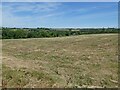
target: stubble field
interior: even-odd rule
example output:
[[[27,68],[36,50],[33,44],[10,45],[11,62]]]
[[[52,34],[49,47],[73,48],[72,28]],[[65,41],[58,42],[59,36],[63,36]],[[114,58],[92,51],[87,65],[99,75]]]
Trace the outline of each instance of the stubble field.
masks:
[[[117,87],[118,85],[118,38],[117,34],[92,34],[90,35],[85,35],[73,36],[65,37],[47,38],[25,39],[3,39],[2,44],[2,57],[3,67],[2,72],[3,86],[6,87],[33,87],[37,88],[52,87],[74,87],[78,88],[85,87]]]

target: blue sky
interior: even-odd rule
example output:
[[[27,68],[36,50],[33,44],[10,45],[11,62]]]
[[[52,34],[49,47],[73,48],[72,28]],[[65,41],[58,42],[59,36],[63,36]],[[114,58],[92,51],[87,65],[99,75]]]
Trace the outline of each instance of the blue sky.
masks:
[[[81,27],[79,28],[92,27],[118,27],[118,9],[117,2],[35,2],[3,2],[2,5],[2,26],[9,27],[55,27],[53,28],[60,27],[72,27],[76,28]]]

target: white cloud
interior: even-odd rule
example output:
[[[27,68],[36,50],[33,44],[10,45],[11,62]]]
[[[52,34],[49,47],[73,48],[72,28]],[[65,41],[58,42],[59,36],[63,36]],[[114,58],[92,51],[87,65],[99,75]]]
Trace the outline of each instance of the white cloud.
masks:
[[[30,12],[36,13],[40,11],[42,12],[43,11],[47,12],[52,11],[58,9],[56,8],[62,4],[60,3],[51,3],[53,2],[49,3],[43,3],[42,1],[42,4],[38,3],[37,2],[34,6],[34,2],[30,3],[10,3],[6,4],[2,3],[4,4],[2,5],[4,10],[6,11],[15,12],[28,11],[32,11]]]
[[[3,12],[2,22],[3,26],[7,26],[10,27],[14,26],[19,27],[19,26],[23,27],[30,26],[36,26],[34,25],[35,23],[33,22],[39,22],[36,24],[42,23],[45,19],[49,19],[49,17],[52,17],[57,16],[63,14],[61,13],[57,13],[53,11],[56,10],[62,3],[44,3],[40,4],[38,3],[37,5],[37,2],[34,6],[34,3],[21,3],[23,4],[17,3],[7,3],[5,4],[4,2],[3,7],[3,9],[2,14]],[[24,10],[25,12],[28,11],[33,13],[36,15],[28,15],[27,13],[27,16],[21,15],[23,16],[15,15],[15,13],[19,12],[23,12]],[[39,15],[38,11],[39,12],[44,12],[44,15]],[[51,13],[52,10],[53,12]],[[15,7],[16,6],[18,7]]]
[[[61,5],[62,7],[62,3],[54,3],[56,2],[52,3],[53,2],[49,3],[48,2],[40,4],[41,3],[36,4],[38,3],[33,2],[31,3],[26,2],[28,3],[15,3],[3,4],[3,26],[14,27],[12,26],[19,27],[30,27],[28,26],[35,27],[48,25],[52,25],[54,26],[55,22],[56,24],[58,19],[55,18],[60,17],[61,19],[61,20],[59,19],[61,22],[64,21],[60,16],[64,15],[68,16],[65,14],[69,14],[80,11],[82,12],[80,13],[84,12],[88,12],[87,11],[96,9],[97,8],[105,8],[105,6],[100,6],[102,7],[96,6],[96,7],[94,6],[89,8],[89,7],[86,8],[74,9],[67,11],[63,9],[63,11],[59,11],[59,9],[57,12],[57,7],[58,9]],[[69,22],[73,22],[72,20],[77,19],[75,20],[79,22],[81,21],[79,20],[84,21],[87,19],[90,20],[88,19],[92,17],[95,18],[95,17],[98,18],[101,16],[105,16],[108,17],[105,15],[110,15],[112,13],[115,15],[117,15],[112,12],[111,12],[107,14],[107,12],[105,13],[95,13],[83,15],[78,16],[70,18],[72,19],[70,20],[72,21],[68,20],[68,24]],[[21,12],[19,13],[24,12],[28,12],[26,11],[31,12],[35,15],[28,14],[26,15],[16,15],[16,13]],[[33,4],[35,3],[35,5]],[[66,20],[65,21],[66,23]]]

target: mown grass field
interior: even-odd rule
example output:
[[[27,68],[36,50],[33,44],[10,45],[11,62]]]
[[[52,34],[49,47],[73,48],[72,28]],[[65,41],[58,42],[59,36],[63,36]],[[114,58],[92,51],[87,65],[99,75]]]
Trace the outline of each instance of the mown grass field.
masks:
[[[65,37],[47,38],[25,39],[3,39],[2,44],[3,72],[2,70],[3,82],[3,86],[6,87],[34,87],[38,88],[51,87],[66,87],[64,88],[70,87],[74,88],[87,87],[117,87],[118,85],[118,45],[118,38],[117,34],[92,34],[90,35],[84,35]]]

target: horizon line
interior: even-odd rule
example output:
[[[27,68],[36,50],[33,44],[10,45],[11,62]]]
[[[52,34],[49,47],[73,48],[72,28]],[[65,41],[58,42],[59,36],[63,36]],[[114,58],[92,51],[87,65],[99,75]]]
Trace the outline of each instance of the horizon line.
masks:
[[[59,29],[63,28],[61,29],[69,28],[80,29],[81,28],[82,29],[91,28],[95,29],[100,28],[119,28],[117,27],[0,27],[1,28],[17,28],[21,29],[26,28],[37,28],[35,29],[40,28],[48,28]]]

